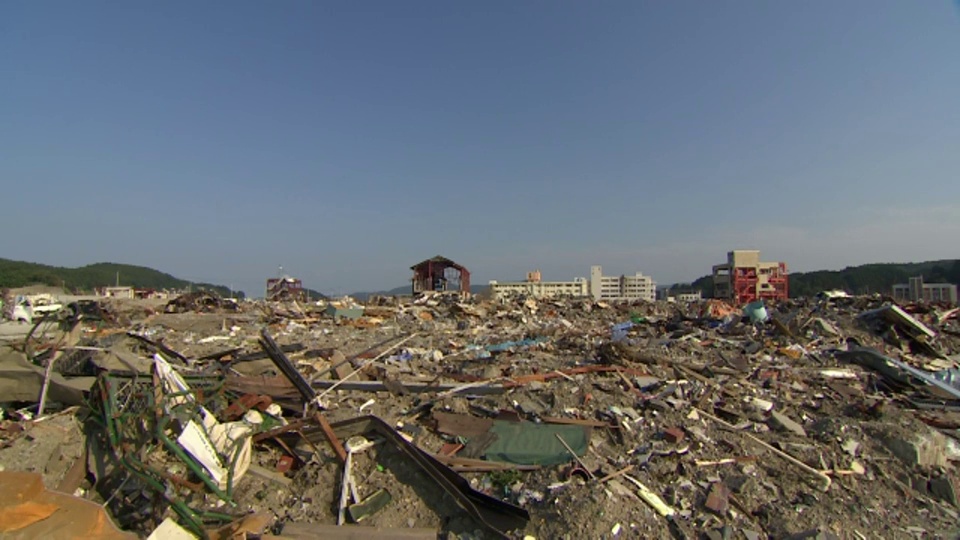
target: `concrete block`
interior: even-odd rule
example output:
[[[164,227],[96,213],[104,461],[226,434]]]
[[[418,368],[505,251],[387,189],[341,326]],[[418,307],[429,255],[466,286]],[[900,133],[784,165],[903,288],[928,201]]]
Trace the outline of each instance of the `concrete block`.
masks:
[[[937,498],[954,506],[960,506],[960,500],[958,500],[958,493],[957,484],[950,476],[940,476],[929,481],[929,488],[930,494]]]
[[[771,427],[785,431],[789,431],[803,437],[807,436],[806,432],[802,426],[785,415],[776,411],[772,411],[769,420],[771,424]]]
[[[909,476],[909,484],[911,488],[915,490],[919,493],[923,495],[929,495],[929,480],[927,477],[920,475],[914,474]]]
[[[720,516],[724,516],[727,512],[729,508],[729,503],[730,491],[724,483],[720,482],[712,484],[711,489],[705,502],[705,507]]]
[[[934,467],[945,467],[947,463],[947,437],[940,433],[927,429],[906,437],[900,436],[886,436],[881,439],[884,445],[898,458],[909,466]]]

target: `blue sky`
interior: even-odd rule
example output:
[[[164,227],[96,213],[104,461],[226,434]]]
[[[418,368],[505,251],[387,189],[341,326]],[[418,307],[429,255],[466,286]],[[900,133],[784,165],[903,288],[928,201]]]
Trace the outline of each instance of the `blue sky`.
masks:
[[[614,274],[644,272],[664,284],[700,277],[731,248],[762,249],[766,259],[785,260],[793,270],[832,269],[855,263],[956,258],[960,226],[960,17],[956,3],[865,0],[786,2],[493,1],[479,2],[82,2],[52,1],[0,3],[0,180],[5,203],[0,256],[66,266],[109,260],[154,267],[184,278],[228,284],[256,295],[280,265],[314,289],[336,293],[398,286],[409,280],[409,265],[439,253],[470,267],[476,282],[517,279],[536,267],[551,281],[586,275],[592,263]]]

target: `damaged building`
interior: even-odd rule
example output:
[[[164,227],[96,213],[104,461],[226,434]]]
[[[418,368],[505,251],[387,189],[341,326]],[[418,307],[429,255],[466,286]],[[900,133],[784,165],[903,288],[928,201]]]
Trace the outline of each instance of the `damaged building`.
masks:
[[[501,299],[512,296],[523,295],[539,298],[580,297],[590,297],[596,300],[613,301],[629,301],[640,300],[653,302],[656,298],[656,282],[650,277],[638,272],[634,275],[604,276],[601,266],[592,266],[589,279],[581,277],[575,278],[571,281],[547,282],[542,281],[540,271],[529,272],[524,282],[506,282],[490,281],[490,290],[494,298]]]
[[[303,301],[307,299],[307,294],[304,288],[301,280],[287,276],[277,278],[268,279],[266,283],[265,298],[271,301],[285,301],[290,300],[299,301]]]
[[[427,291],[440,292],[453,292],[470,293],[470,273],[467,268],[449,259],[439,255],[423,261],[411,267],[413,272],[412,283],[412,291],[414,295]]]
[[[585,278],[576,278],[572,281],[543,281],[540,269],[532,272],[528,272],[526,280],[521,282],[499,282],[492,279],[489,283],[491,294],[495,299],[503,299],[509,297],[522,295],[537,298],[586,297],[589,293],[589,286]]]
[[[760,262],[760,250],[736,250],[728,252],[728,263],[713,266],[714,298],[730,300],[737,304],[744,304],[759,300],[774,300],[779,301],[788,299],[788,275],[786,262]]]

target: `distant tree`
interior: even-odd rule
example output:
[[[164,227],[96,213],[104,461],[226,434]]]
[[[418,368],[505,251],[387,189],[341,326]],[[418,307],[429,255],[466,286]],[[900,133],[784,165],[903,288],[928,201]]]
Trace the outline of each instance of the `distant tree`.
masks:
[[[138,288],[163,289],[182,289],[194,284],[189,281],[179,279],[169,274],[145,267],[112,263],[98,263],[76,268],[63,268],[27,262],[0,259],[0,286],[13,288],[39,284],[60,287],[64,287],[69,290],[90,292],[97,288],[115,284],[119,273],[121,284]],[[202,284],[224,296],[230,293],[229,288],[221,285]]]
[[[947,274],[946,279],[949,283],[960,284],[960,260],[956,260],[951,266]]]

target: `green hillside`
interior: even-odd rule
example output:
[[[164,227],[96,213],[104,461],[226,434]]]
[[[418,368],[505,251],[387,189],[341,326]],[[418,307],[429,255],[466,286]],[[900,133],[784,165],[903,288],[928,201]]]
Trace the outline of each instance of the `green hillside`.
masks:
[[[836,271],[826,270],[791,273],[789,277],[790,297],[812,296],[824,290],[841,289],[853,294],[890,293],[893,285],[899,283],[906,283],[909,277],[922,275],[928,283],[941,282],[960,284],[960,260],[940,260],[915,263],[876,263],[844,268]],[[689,284],[672,285],[671,289],[688,289],[701,290],[706,298],[713,295],[712,276],[704,276]]]
[[[146,267],[114,263],[97,263],[76,268],[66,268],[0,258],[0,288],[11,288],[35,285],[46,285],[65,288],[70,291],[89,292],[99,287],[115,285],[118,273],[121,285],[139,288],[162,289],[184,289],[188,287],[194,290],[201,289],[209,290],[227,297],[230,293],[229,288],[221,285],[192,282]],[[242,291],[233,294],[243,296]]]

